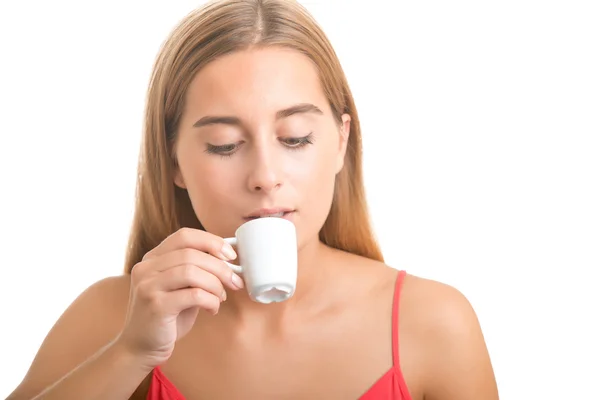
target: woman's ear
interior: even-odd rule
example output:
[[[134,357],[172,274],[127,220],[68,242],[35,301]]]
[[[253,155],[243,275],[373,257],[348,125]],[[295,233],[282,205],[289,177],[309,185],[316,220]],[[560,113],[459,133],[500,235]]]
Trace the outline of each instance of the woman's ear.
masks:
[[[184,180],[179,166],[177,162],[175,161],[173,169],[173,178],[174,184],[181,188],[182,189],[186,189],[185,181]]]
[[[339,128],[339,141],[337,158],[336,173],[339,173],[343,167],[347,146],[350,131],[351,127],[351,116],[348,114],[343,114],[341,118],[342,122]]]
[[[182,189],[186,189],[186,187],[181,175],[181,174],[177,171],[174,177],[174,181],[175,185],[176,185]]]

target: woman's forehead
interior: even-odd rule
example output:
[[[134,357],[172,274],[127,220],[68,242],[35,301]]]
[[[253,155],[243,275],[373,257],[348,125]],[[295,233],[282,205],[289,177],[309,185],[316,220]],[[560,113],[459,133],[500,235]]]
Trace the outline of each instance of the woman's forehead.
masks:
[[[190,85],[186,97],[186,103],[191,109],[213,112],[235,111],[231,109],[252,107],[279,110],[293,104],[306,103],[315,104],[322,107],[327,102],[323,92],[316,67],[309,58],[297,51],[280,48],[262,48],[237,52],[222,57],[210,63],[197,73]]]

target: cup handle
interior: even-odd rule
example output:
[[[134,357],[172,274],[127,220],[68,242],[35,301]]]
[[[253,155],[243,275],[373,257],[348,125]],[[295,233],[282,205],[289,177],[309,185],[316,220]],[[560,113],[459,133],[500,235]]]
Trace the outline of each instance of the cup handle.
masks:
[[[226,265],[230,268],[235,272],[239,274],[239,273],[243,273],[242,267],[228,262],[224,261]],[[224,241],[229,244],[233,246],[237,246],[237,238],[233,237],[231,238],[224,238]]]

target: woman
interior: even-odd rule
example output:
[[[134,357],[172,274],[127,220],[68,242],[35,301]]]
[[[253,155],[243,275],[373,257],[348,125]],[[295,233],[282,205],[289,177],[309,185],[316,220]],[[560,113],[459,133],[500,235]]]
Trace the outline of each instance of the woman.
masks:
[[[237,0],[212,3],[186,17],[163,45],[154,67],[147,98],[145,132],[139,168],[138,197],[124,276],[107,278],[91,286],[75,300],[48,334],[23,382],[8,399],[404,399],[484,400],[498,398],[494,375],[478,321],[467,300],[454,288],[387,267],[369,226],[361,169],[361,134],[357,112],[343,70],[325,35],[305,10],[294,2],[282,0]],[[223,241],[248,219],[268,215],[289,218],[296,226],[298,238],[298,281],[295,296],[283,302],[266,305],[250,301],[242,277],[231,271],[223,261],[236,259],[236,252]]]

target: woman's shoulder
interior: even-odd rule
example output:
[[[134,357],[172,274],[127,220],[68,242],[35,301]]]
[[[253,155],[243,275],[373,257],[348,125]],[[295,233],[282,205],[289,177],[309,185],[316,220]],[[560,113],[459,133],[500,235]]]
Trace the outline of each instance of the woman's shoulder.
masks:
[[[75,316],[84,320],[92,316],[85,316],[92,312],[97,320],[101,316],[105,321],[119,326],[123,322],[126,315],[127,307],[129,301],[130,281],[130,275],[124,273],[123,275],[109,276],[92,283],[79,294],[65,311],[61,318],[67,318],[71,319]]]
[[[337,263],[339,268],[350,281],[359,282],[362,287],[370,287],[381,292],[383,287],[392,289],[399,290],[399,298],[402,308],[402,314],[418,314],[420,318],[426,318],[422,322],[435,323],[445,323],[450,325],[457,324],[463,326],[459,323],[461,319],[474,317],[474,312],[468,299],[459,289],[451,285],[437,280],[426,278],[413,274],[410,268],[402,268],[379,261],[348,253],[338,252],[339,259]],[[366,285],[367,282],[372,282],[372,285]]]
[[[355,281],[366,282],[370,280],[376,283],[376,288],[381,290],[381,287],[393,288],[398,291],[402,317],[406,319],[414,315],[418,317],[422,324],[444,324],[446,329],[460,329],[468,319],[472,323],[475,314],[467,297],[457,288],[447,283],[440,281],[423,277],[413,274],[410,268],[400,268],[381,261],[369,259],[355,255],[350,255],[346,260],[346,266],[351,265],[356,267],[345,270],[354,275],[350,278]]]
[[[402,283],[402,300],[405,305],[405,312],[413,311],[418,313],[422,316],[427,315],[431,317],[433,322],[450,324],[451,325],[456,324],[457,320],[474,316],[474,312],[470,302],[464,294],[456,287],[444,282],[415,275],[409,272],[411,270],[405,270],[405,276]]]
[[[428,393],[456,393],[458,397],[469,398],[467,393],[494,393],[495,385],[490,359],[478,317],[469,299],[457,288],[449,284],[407,273],[404,278],[398,310],[399,330],[399,344],[402,364],[409,365],[413,372],[411,380],[420,382],[416,386]]]
[[[117,276],[109,276],[94,282],[84,289],[80,293],[63,312],[48,334],[46,341],[56,338],[68,341],[70,335],[83,333],[93,341],[101,342],[110,340],[112,335],[116,334],[120,331],[126,315],[129,298],[130,276],[124,274]],[[82,341],[79,335],[77,342]]]
[[[44,344],[54,346],[69,343],[65,351],[65,356],[71,354],[76,357],[88,351],[94,351],[114,338],[120,331],[125,320],[129,298],[130,276],[125,274],[118,276],[110,276],[99,280],[91,284],[82,291],[64,311],[49,332],[40,351],[45,349]],[[86,346],[90,349],[77,349],[78,346]]]

